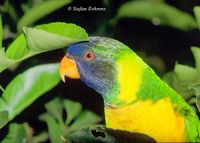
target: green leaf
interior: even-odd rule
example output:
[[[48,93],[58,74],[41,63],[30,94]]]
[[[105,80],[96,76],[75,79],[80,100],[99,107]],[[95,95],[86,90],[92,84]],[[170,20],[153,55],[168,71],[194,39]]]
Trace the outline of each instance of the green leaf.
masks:
[[[177,77],[180,81],[191,82],[196,81],[198,77],[199,73],[195,68],[185,65],[177,64],[176,63],[174,71]]]
[[[175,7],[168,5],[164,3],[152,1],[131,1],[122,5],[119,9],[116,17],[114,20],[114,22],[122,18],[138,18],[150,20],[156,25],[165,25],[174,27],[179,29],[186,30],[193,29],[198,27],[196,22],[193,17],[185,12],[182,11],[175,8]]]
[[[58,64],[46,64],[44,65],[40,65],[29,69],[23,73],[16,76],[8,85],[5,90],[5,91],[0,99],[0,111],[1,111],[5,110],[9,112],[9,120],[11,120],[17,115],[24,109],[27,107],[43,94],[48,91],[54,87],[59,83],[60,79],[58,71]]]
[[[45,108],[46,108],[49,114],[50,114],[59,121],[62,121],[62,114],[63,110],[60,99],[58,98],[56,98],[52,100],[46,104],[45,103]]]
[[[200,6],[195,6],[193,10],[197,21],[198,22],[199,30],[200,28]]]
[[[24,129],[23,125],[18,125],[20,124],[12,123],[14,124],[10,124],[9,127],[9,131],[5,138],[0,142],[3,143],[24,143],[22,142],[26,141],[26,136],[25,127]]]
[[[20,35],[11,43],[6,52],[6,54],[7,58],[17,60],[23,57],[29,53],[29,49],[28,49],[25,37],[22,33],[21,35]]]
[[[84,29],[77,25],[70,23],[59,22],[55,22],[55,23],[44,24],[36,26],[37,29],[41,29],[51,33],[60,35],[68,39],[70,39],[77,42],[78,41],[88,40],[88,35]]]
[[[27,26],[34,23],[35,22],[45,16],[62,7],[67,4],[68,4],[73,0],[49,0],[42,2],[42,3],[35,6],[28,11],[22,16],[17,25],[18,31],[20,31],[21,30],[23,26]]]
[[[10,59],[6,56],[5,51],[5,50],[6,49],[2,48],[0,50],[0,60],[1,58],[0,63],[0,74],[1,72],[2,71],[6,69],[6,68],[10,66],[16,62],[18,62],[13,60],[14,59]]]
[[[38,50],[41,54],[41,52],[45,52],[50,50],[51,49],[55,50],[65,46],[73,43],[76,42],[78,42],[73,39],[69,39],[65,37],[55,34],[50,33],[43,30],[41,30],[30,28],[24,28],[24,32],[26,36],[27,42],[30,52],[30,54],[37,54]]]
[[[48,138],[48,133],[47,132],[43,132],[38,135],[33,137],[33,143],[43,143],[47,141],[49,137]]]
[[[196,105],[199,112],[200,112],[200,96],[197,96],[196,101]]]
[[[200,48],[198,47],[193,47],[191,48],[195,61],[195,66],[198,71],[200,71]]]
[[[9,121],[8,116],[8,112],[7,111],[3,111],[1,112],[0,113],[0,129],[5,126],[8,122]]]
[[[2,16],[0,14],[0,50],[2,48],[2,44],[3,36],[3,29],[2,20]]]
[[[200,96],[200,83],[196,83],[198,84],[190,84],[190,89],[193,89],[194,91],[194,93],[197,97]]]
[[[87,110],[84,110],[81,114],[81,115],[77,117],[77,118],[74,122],[70,127],[70,129],[71,131],[76,130],[89,125],[92,125],[101,121],[101,118],[99,116],[92,112]]]
[[[78,26],[74,24],[68,24],[60,22],[46,24],[38,26],[35,28],[24,28],[24,30],[26,37],[26,39],[22,33],[10,46],[9,46],[6,52],[4,52],[4,49],[0,49],[0,72],[1,72],[13,64],[17,63],[37,54],[48,51],[54,50],[56,49],[65,47],[75,42],[84,41],[88,40],[88,35],[85,30]]]
[[[46,122],[48,127],[49,133],[49,135],[51,143],[62,143],[61,139],[60,138],[62,134],[62,132],[59,126],[56,121],[50,114],[46,113],[47,114],[42,114],[44,115],[40,116],[40,119]]]
[[[89,127],[81,129],[70,134],[66,136],[62,136],[63,141],[66,143],[156,143],[156,140],[144,134],[135,132],[130,132],[122,130],[116,130],[108,128],[101,126],[91,126],[93,127]]]
[[[63,105],[65,109],[65,110],[67,113],[67,117],[66,124],[69,125],[73,119],[74,119],[81,113],[82,109],[82,107],[80,103],[73,101],[69,100],[65,100],[63,101]]]

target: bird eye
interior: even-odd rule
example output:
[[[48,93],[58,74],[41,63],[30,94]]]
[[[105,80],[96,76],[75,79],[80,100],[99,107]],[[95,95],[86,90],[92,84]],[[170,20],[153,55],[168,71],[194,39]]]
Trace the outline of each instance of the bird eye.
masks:
[[[93,52],[89,51],[84,54],[84,58],[86,61],[90,61],[94,59],[95,58],[95,54]]]

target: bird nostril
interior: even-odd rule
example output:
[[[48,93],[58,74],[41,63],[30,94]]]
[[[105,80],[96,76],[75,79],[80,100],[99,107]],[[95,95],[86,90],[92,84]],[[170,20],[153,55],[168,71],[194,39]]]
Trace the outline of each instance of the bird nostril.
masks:
[[[68,53],[67,52],[66,57],[69,59],[73,59],[71,55]]]

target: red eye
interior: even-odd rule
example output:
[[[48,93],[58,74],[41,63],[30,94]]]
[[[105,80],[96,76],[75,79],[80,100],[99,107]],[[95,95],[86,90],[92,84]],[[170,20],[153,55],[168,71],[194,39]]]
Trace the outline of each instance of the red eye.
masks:
[[[95,54],[93,52],[89,51],[84,54],[84,58],[86,61],[90,61],[94,59],[95,58]]]

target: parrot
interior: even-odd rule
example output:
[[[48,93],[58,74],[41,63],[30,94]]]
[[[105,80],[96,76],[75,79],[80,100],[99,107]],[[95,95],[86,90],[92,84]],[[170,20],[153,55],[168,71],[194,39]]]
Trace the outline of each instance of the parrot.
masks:
[[[161,79],[154,71],[151,67],[146,64],[133,50],[123,43],[117,40],[111,38],[95,36],[91,36],[88,40],[72,44],[68,46],[66,54],[62,59],[60,63],[59,71],[61,78],[64,82],[69,78],[74,79],[79,79],[86,85],[94,90],[102,96],[104,104],[105,122],[106,127],[113,129],[142,133],[154,138],[158,142],[200,142],[200,125],[199,119],[195,112],[179,94],[163,81]]]

